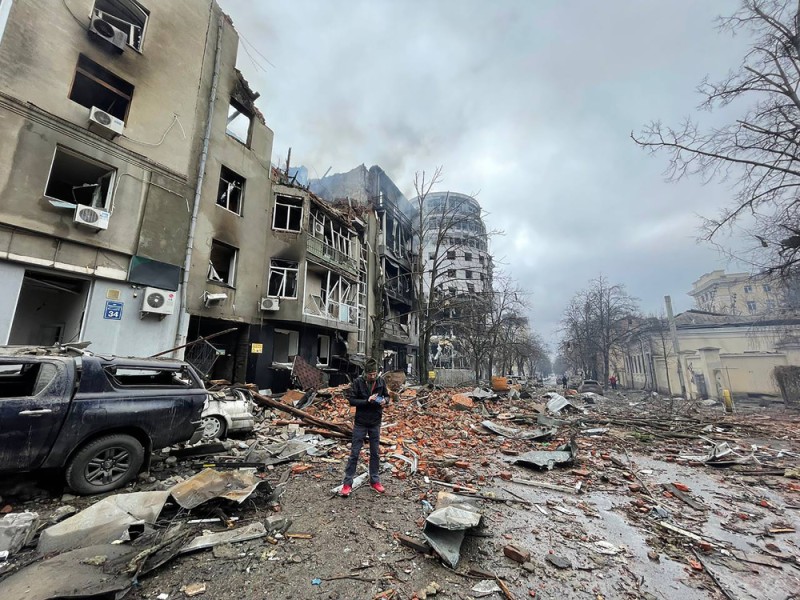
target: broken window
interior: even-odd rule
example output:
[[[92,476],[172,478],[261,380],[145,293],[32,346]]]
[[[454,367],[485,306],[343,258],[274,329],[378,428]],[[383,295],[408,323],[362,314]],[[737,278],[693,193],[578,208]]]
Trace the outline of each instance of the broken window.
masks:
[[[329,365],[330,349],[330,337],[326,335],[318,335],[317,342],[317,356],[318,364],[323,365]]]
[[[464,256],[464,260],[467,262],[471,262],[472,260],[472,254],[468,252],[466,252]]]
[[[484,264],[485,261],[484,256],[480,255],[479,254],[478,259],[479,264]]]
[[[285,196],[277,196],[276,201],[273,219],[273,229],[278,230],[300,232],[302,224],[303,204],[301,199],[290,198]]]
[[[246,109],[240,103],[233,99],[231,99],[228,110],[226,132],[229,135],[245,145],[249,146],[253,114]]]
[[[234,286],[236,263],[238,249],[213,239],[212,242],[207,279],[211,281],[231,286]]]
[[[275,329],[273,348],[273,362],[278,363],[288,363],[294,356],[298,354],[299,342],[299,333],[295,331],[280,329]]]
[[[467,284],[467,289],[469,293],[473,293],[475,292],[475,288],[474,284]]]
[[[465,273],[465,278],[468,279],[472,279],[473,277],[473,272],[469,270],[466,270]]]
[[[273,258],[270,262],[270,267],[268,291],[268,296],[286,298],[297,298],[298,262],[287,261]]]
[[[112,383],[117,387],[167,387],[188,388],[193,387],[195,383],[191,376],[183,370],[128,367],[121,368],[113,367],[108,367],[104,370]]]
[[[456,278],[456,273],[457,273],[455,269],[451,269],[447,270],[447,276],[451,278]]]
[[[96,0],[94,6],[93,13],[96,18],[100,18],[126,34],[128,45],[141,53],[145,30],[149,14],[139,3],[132,0]]]
[[[6,363],[0,364],[0,398],[14,398],[36,396],[46,389],[59,373],[58,367],[51,363],[21,363]]]
[[[216,204],[239,215],[242,215],[242,201],[245,179],[233,171],[222,165]]]
[[[447,251],[447,259],[451,260],[455,260],[456,256],[456,252],[454,250],[451,250]]]
[[[133,85],[118,77],[100,65],[83,55],[79,55],[71,91],[69,97],[73,101],[87,108],[95,107],[123,121],[126,120],[134,89]]]
[[[45,191],[45,196],[78,205],[83,205],[106,210],[110,209],[116,174],[116,169],[102,163],[98,162],[61,147],[57,147],[54,156]]]

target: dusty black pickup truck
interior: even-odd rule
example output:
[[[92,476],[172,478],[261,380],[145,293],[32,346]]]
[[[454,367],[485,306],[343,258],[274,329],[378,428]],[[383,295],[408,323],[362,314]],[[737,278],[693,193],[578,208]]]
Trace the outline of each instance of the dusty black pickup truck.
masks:
[[[207,395],[203,382],[191,365],[178,360],[105,357],[82,351],[7,346],[0,348],[0,472],[18,472],[49,468],[63,469],[68,487],[80,494],[102,493],[123,486],[138,475],[151,451],[177,443],[198,440],[202,436],[201,415]]]

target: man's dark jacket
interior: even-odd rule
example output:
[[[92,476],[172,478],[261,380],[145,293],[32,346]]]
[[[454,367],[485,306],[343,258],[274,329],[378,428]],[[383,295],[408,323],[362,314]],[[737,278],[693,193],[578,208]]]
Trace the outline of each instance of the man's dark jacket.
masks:
[[[350,405],[356,407],[355,423],[365,426],[375,426],[381,423],[383,407],[375,402],[369,402],[369,397],[374,394],[385,397],[388,402],[389,394],[385,381],[382,377],[378,377],[371,385],[364,376],[359,376],[352,382],[350,392],[348,398]]]

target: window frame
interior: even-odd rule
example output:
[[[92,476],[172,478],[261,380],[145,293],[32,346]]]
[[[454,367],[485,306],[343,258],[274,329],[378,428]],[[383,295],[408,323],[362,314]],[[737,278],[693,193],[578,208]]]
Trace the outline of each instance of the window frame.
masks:
[[[223,164],[220,167],[219,183],[215,200],[216,205],[238,216],[243,216],[243,211],[244,197],[246,185],[246,178],[237,173]],[[239,190],[237,205],[238,210],[234,210],[230,208],[230,196],[227,197],[225,205],[220,202],[221,192],[223,182],[228,184],[227,194],[230,190],[231,186],[237,182],[225,180],[226,172],[241,180],[241,184]]]
[[[303,229],[304,203],[302,198],[295,198],[290,196],[276,195],[275,204],[273,212],[272,225],[272,230],[294,233],[300,233]],[[278,206],[287,208],[286,221],[287,228],[275,226],[278,218]],[[299,209],[300,213],[299,224],[297,229],[288,228],[291,223],[291,219],[292,209]]]
[[[273,342],[273,348],[272,363],[286,363],[290,362],[292,357],[299,355],[299,331],[291,330],[280,328],[275,328],[274,333],[288,336],[289,340],[287,348],[287,361],[279,361],[275,359],[275,345]],[[294,354],[290,351],[294,349]]]
[[[69,89],[68,98],[71,101],[90,110],[94,107],[104,111],[121,120],[127,124],[129,114],[132,103],[132,99],[135,91],[135,86],[129,82],[90,58],[87,55],[80,53],[74,69],[72,82]],[[79,75],[89,80],[122,98],[126,103],[123,116],[118,117],[112,113],[112,109],[100,106],[96,104],[89,106],[73,98],[76,91],[75,87]],[[130,87],[129,93],[116,86],[112,79],[116,79]],[[109,75],[108,79],[113,81],[105,81],[95,74],[87,67],[98,70],[104,75]]]
[[[50,186],[51,179],[53,175],[53,169],[56,164],[56,160],[60,152],[68,155],[75,159],[85,162],[92,166],[107,169],[106,173],[97,179],[98,182],[105,177],[109,176],[108,190],[105,195],[105,200],[102,206],[95,205],[94,197],[91,204],[83,204],[76,201],[74,195],[74,191],[78,187],[73,187],[73,192],[72,203],[76,206],[86,206],[109,212],[111,212],[113,207],[116,187],[118,169],[108,164],[94,159],[65,146],[57,145],[54,150],[43,193],[44,198],[66,202],[71,202],[47,193]]]
[[[255,115],[236,99],[231,97],[228,104],[228,113],[226,116],[226,121],[225,134],[229,137],[249,148],[251,147],[253,128],[253,124]],[[248,121],[246,140],[242,139],[232,131],[229,127],[232,122],[241,116],[246,117]],[[231,108],[238,112],[237,116],[231,118]]]
[[[270,261],[267,284],[267,297],[273,298],[290,299],[296,300],[299,296],[299,262],[273,258]],[[274,272],[282,272],[282,282],[279,287],[279,291],[285,291],[287,286],[287,275],[293,271],[295,278],[294,295],[290,296],[278,294],[272,294],[272,280]],[[296,266],[292,267],[273,264],[277,262],[293,264]]]
[[[239,249],[231,245],[216,239],[212,238],[211,242],[211,246],[209,254],[209,268],[207,272],[207,281],[219,285],[234,288],[236,280],[236,272],[238,264],[238,255]],[[212,257],[215,245],[222,248],[232,251],[229,262],[228,271],[228,276],[226,280],[213,279],[210,275],[212,267],[219,276],[219,272],[213,264]]]

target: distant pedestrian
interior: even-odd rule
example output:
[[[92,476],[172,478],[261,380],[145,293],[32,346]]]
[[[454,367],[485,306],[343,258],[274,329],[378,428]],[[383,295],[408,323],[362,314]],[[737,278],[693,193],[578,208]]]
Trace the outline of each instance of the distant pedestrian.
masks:
[[[563,375],[561,381],[563,389],[565,390],[567,389],[568,379],[566,375]]]
[[[350,405],[356,407],[350,456],[346,468],[340,495],[347,498],[352,491],[352,485],[359,457],[365,438],[369,438],[370,455],[369,462],[369,475],[371,487],[378,493],[384,493],[385,489],[380,481],[379,470],[379,454],[380,432],[383,408],[389,400],[390,392],[383,377],[378,377],[378,368],[376,359],[368,358],[365,364],[364,374],[352,382],[348,400]]]
[[[613,391],[617,389],[617,379],[615,375],[613,375],[609,378],[609,382]]]

